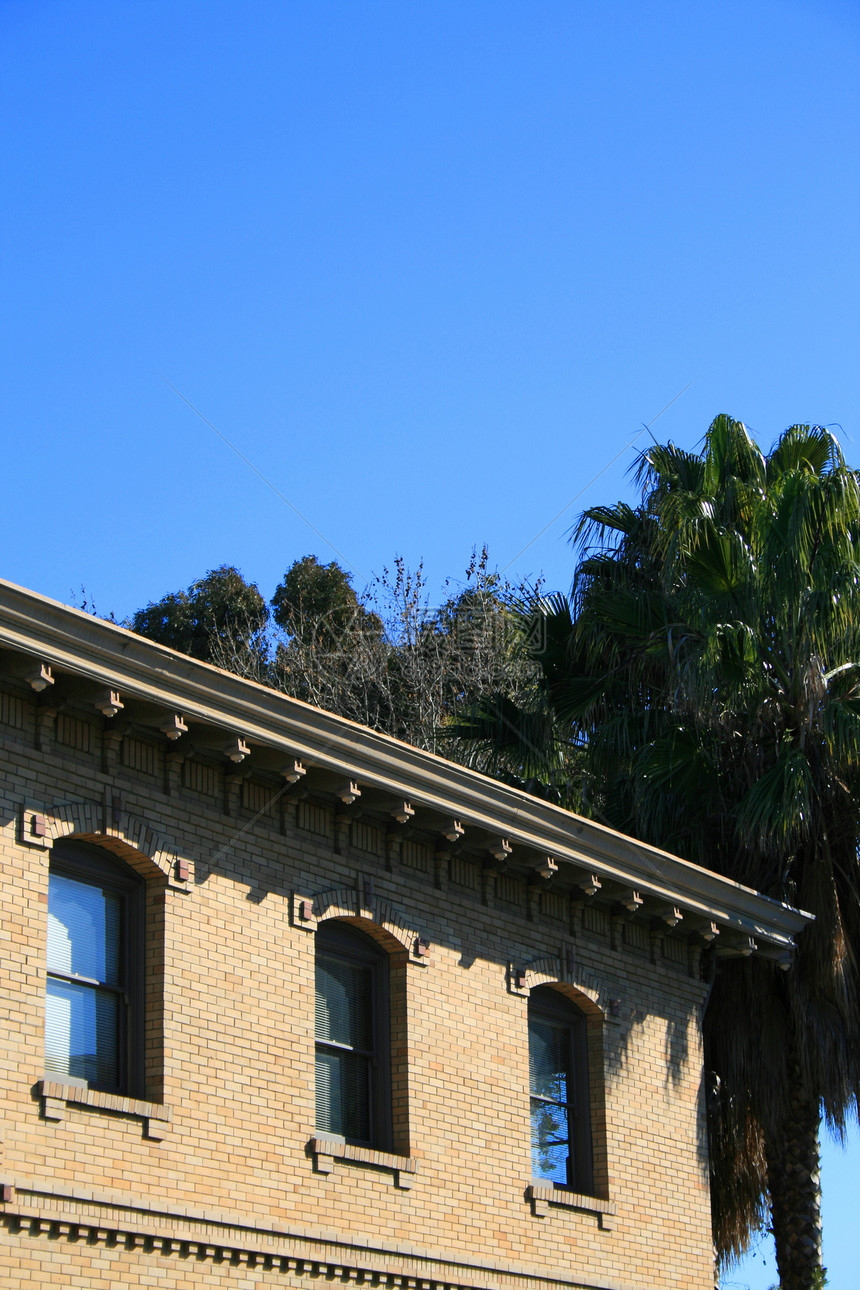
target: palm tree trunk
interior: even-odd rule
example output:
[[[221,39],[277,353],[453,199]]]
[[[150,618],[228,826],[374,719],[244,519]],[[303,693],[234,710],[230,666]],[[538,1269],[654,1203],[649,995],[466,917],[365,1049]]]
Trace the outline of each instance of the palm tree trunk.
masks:
[[[818,1102],[794,1094],[791,1100],[791,1106],[778,1134],[766,1141],[768,1179],[777,1262],[780,1278],[780,1290],[812,1290],[819,1282],[815,1274],[821,1275],[821,1205],[818,1134],[820,1115]]]

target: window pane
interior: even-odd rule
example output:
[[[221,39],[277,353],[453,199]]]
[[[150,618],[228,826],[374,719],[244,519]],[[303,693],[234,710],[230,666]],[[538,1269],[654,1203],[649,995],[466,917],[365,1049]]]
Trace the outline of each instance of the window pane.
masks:
[[[568,1027],[532,1017],[529,1025],[530,1092],[534,1096],[538,1096],[567,1105],[569,1101],[569,1061],[570,1039]]]
[[[83,1079],[91,1083],[116,1088],[119,1084],[119,1000],[116,994],[95,987],[49,978],[47,983],[45,1065],[47,1073]]]
[[[533,1015],[529,1020],[529,1041],[531,1116],[532,1165],[533,1175],[567,1186],[569,1182],[568,1160],[570,1153],[568,1107],[571,1094],[569,1065],[570,1051],[570,1032],[567,1026]]]
[[[372,1049],[372,969],[340,960],[319,957],[316,966],[316,1039],[341,1044],[367,1052]]]
[[[48,970],[73,975],[83,976],[112,985],[120,984],[120,952],[121,897],[117,894],[57,873],[51,873],[49,880]]]
[[[318,1049],[316,1056],[316,1126],[319,1132],[365,1142],[371,1141],[368,1080],[369,1070],[369,1058],[348,1052]]]
[[[568,1159],[569,1153],[567,1108],[532,1099],[531,1107],[532,1168],[534,1177],[547,1179],[562,1185],[568,1185]]]

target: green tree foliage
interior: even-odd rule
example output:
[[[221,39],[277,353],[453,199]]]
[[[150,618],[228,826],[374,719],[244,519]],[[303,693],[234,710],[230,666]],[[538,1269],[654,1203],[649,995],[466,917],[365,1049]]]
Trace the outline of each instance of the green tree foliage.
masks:
[[[321,564],[314,555],[308,555],[291,565],[272,597],[272,612],[274,620],[290,638],[300,635],[311,628],[331,646],[351,632],[366,630],[377,633],[382,631],[382,622],[364,606],[353,589],[351,576],[335,562]]]
[[[706,1059],[715,1079],[709,1105],[715,1238],[724,1256],[739,1251],[770,1208],[783,1290],[808,1288],[821,1263],[817,1133],[821,1110],[837,1129],[857,1102],[860,1083],[860,881],[857,849],[860,824],[860,484],[830,433],[818,427],[793,426],[766,456],[740,423],[718,416],[708,431],[701,455],[657,445],[639,459],[640,505],[591,508],[576,531],[581,557],[571,597],[540,603],[527,624],[541,641],[542,689],[555,717],[554,736],[578,750],[586,772],[588,809],[608,823],[815,914],[790,965],[742,958],[719,959],[705,1018]],[[527,710],[510,712],[505,735],[513,761],[532,734]]]
[[[371,725],[379,726],[376,694],[355,683],[360,676],[366,680],[377,675],[386,646],[382,621],[359,597],[353,588],[351,575],[334,562],[323,564],[312,554],[292,563],[272,598],[273,618],[283,633],[276,646],[274,663],[268,683],[301,699]]]
[[[335,564],[321,565],[311,556],[293,564],[273,599],[276,619],[289,635],[278,646],[271,682],[287,692],[420,747],[461,757],[473,756],[464,744],[450,740],[449,728],[457,713],[497,689],[516,694],[533,687],[538,671],[529,659],[514,621],[513,607],[526,591],[512,586],[489,568],[487,550],[473,553],[462,587],[447,591],[441,605],[432,605],[421,566],[412,572],[400,557],[357,597],[348,575]]]
[[[444,599],[436,607],[429,604],[421,566],[413,575],[400,559],[375,582],[370,593],[386,624],[388,638],[393,646],[387,671],[387,728],[405,741],[460,759],[466,750],[451,738],[450,729],[457,716],[499,689],[513,695],[533,693],[537,672],[522,644],[513,613],[528,589],[513,585],[489,568],[487,547],[473,553],[462,584],[455,590],[448,582]]]
[[[187,590],[170,594],[135,612],[128,625],[134,631],[164,645],[203,660],[222,665],[224,658],[217,642],[228,639],[236,649],[264,659],[266,650],[265,640],[269,614],[267,604],[254,583],[247,583],[235,567],[224,565],[207,573],[204,577],[191,584]]]
[[[515,611],[534,590],[511,584],[490,568],[486,548],[473,554],[460,587],[448,585],[440,604],[432,604],[421,565],[412,572],[400,557],[359,595],[353,588],[351,576],[336,563],[323,564],[312,554],[292,563],[271,599],[271,615],[257,588],[229,566],[213,571],[184,591],[170,595],[136,612],[128,626],[152,639],[429,750],[443,752],[491,771],[501,768],[449,734],[457,715],[497,691],[525,703],[539,701],[535,689],[538,674],[516,625]]]

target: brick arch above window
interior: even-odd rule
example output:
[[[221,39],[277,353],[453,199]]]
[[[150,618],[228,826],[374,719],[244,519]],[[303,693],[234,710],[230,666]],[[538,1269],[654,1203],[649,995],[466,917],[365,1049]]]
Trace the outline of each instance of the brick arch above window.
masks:
[[[612,1014],[609,995],[609,986],[592,972],[581,967],[572,952],[538,957],[522,965],[510,964],[509,979],[511,992],[526,997],[539,986],[552,985],[581,1009],[584,1015],[607,1021]]]
[[[187,889],[191,871],[191,863],[179,855],[171,841],[152,827],[146,820],[114,807],[111,802],[73,801],[44,808],[45,833],[40,843],[48,849],[60,841],[80,841],[94,844],[124,861],[148,880],[161,879],[182,889]]]
[[[371,890],[350,886],[340,886],[322,891],[308,897],[296,894],[293,900],[294,924],[312,933],[321,923],[336,919],[353,924],[376,940],[389,953],[407,952],[409,961],[421,966],[427,966],[429,962],[429,944],[416,927],[389,901],[375,894]]]

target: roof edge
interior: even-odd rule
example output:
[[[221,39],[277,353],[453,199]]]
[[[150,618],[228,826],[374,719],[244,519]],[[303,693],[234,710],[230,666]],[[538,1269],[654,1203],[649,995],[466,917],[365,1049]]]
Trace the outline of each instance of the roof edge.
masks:
[[[566,866],[581,871],[593,870],[666,902],[681,904],[703,918],[787,948],[813,917],[676,856],[504,784],[481,773],[151,641],[123,627],[0,579],[0,645],[35,657],[55,667],[235,732],[254,745],[279,748],[315,766],[349,771],[351,777],[496,832],[527,847],[547,851]]]

